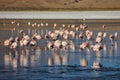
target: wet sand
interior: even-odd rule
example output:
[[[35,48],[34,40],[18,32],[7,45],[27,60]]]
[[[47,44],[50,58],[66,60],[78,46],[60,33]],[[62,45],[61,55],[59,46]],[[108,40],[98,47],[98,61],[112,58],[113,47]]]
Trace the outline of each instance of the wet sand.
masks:
[[[38,29],[53,28],[54,24],[57,24],[56,28],[58,28],[62,27],[63,24],[67,25],[65,27],[67,28],[68,25],[72,25],[75,24],[77,28],[78,26],[79,28],[80,24],[87,24],[88,28],[88,29],[93,30],[103,30],[102,25],[105,24],[106,26],[105,30],[120,30],[120,19],[84,19],[86,20],[78,19],[1,19],[0,22],[0,30],[10,30],[14,28],[19,29],[26,29],[31,28],[35,29],[34,28]],[[31,24],[35,24],[33,23],[39,24],[43,23],[43,26],[42,27],[34,26],[35,27],[28,26],[28,22],[31,22]],[[13,25],[10,23],[13,21],[15,21],[15,24]],[[48,23],[48,26],[45,26],[46,23]],[[17,25],[18,23],[19,25],[19,26]]]

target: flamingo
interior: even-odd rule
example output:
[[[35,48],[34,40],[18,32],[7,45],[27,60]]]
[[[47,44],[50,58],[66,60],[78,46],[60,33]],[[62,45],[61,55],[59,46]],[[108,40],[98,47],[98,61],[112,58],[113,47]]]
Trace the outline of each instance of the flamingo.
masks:
[[[47,48],[50,49],[51,49],[55,46],[54,45],[52,42],[48,42],[47,44]]]
[[[76,27],[75,30],[78,31],[79,29],[79,27]]]
[[[13,37],[10,37],[10,38],[4,41],[4,46],[8,46],[14,42],[14,41]]]
[[[82,43],[80,46],[81,51],[82,50],[88,47],[89,44],[86,42]]]
[[[18,47],[18,43],[19,39],[20,38],[16,37],[14,42],[11,44],[10,48],[12,49],[16,49]]]
[[[17,26],[20,26],[20,23],[17,23]]]
[[[75,28],[75,27],[74,23],[72,26],[71,24],[71,28]]]
[[[86,36],[88,40],[91,40],[92,39],[94,34],[93,31],[87,30],[86,32]]]
[[[65,24],[63,24],[62,26],[64,29],[65,25]]]
[[[97,37],[96,39],[96,43],[101,43],[102,41],[102,37]]]
[[[97,36],[100,37],[104,36],[103,35],[103,33],[102,32],[98,32]]]
[[[44,25],[48,26],[50,24],[47,23]]]
[[[111,44],[113,44],[113,42],[114,38],[115,38],[113,34],[110,34],[109,39],[111,40]]]
[[[103,23],[102,28],[104,29],[104,33],[105,31],[106,25],[104,24]]]
[[[30,41],[30,45],[33,46],[37,45],[37,43],[34,39]]]
[[[103,38],[106,38],[107,36],[107,32],[104,32],[103,34]]]
[[[80,28],[84,30],[88,27],[87,26],[86,24],[80,24]]]
[[[32,25],[30,24],[32,23],[28,22],[28,26]]]
[[[87,27],[87,25],[85,24],[84,25],[83,23],[82,28],[84,31]]]
[[[68,38],[69,38],[67,34],[63,34],[63,39],[68,40]]]
[[[91,40],[93,36],[89,34],[87,36],[87,40]]]
[[[93,47],[93,51],[99,52],[102,48],[103,48],[101,44],[95,44]]]
[[[23,37],[24,39],[29,41],[30,39],[31,38],[27,35],[24,35]]]
[[[5,40],[4,42],[4,46],[9,46],[10,44],[10,40]]]
[[[54,43],[54,46],[59,49],[61,49],[63,47],[61,41],[60,40],[56,40]]]
[[[106,27],[104,23],[102,26],[103,29]]]
[[[20,40],[20,44],[21,48],[23,46],[28,46],[29,45],[29,41],[23,38],[24,39]]]
[[[115,32],[114,34],[116,40],[117,38],[118,40],[119,36],[118,32]]]
[[[40,27],[40,24],[36,25],[39,27]]]
[[[55,22],[54,26],[54,30],[56,28],[57,24]]]
[[[41,35],[36,34],[35,37],[38,41],[39,40],[43,39]]]
[[[41,23],[41,27],[45,26],[43,25],[45,24]]]
[[[83,39],[84,36],[83,33],[80,33],[79,36],[80,39]]]
[[[61,41],[63,42],[61,43],[63,47],[69,46],[67,45],[69,44],[68,41],[64,40],[65,41]]]
[[[11,21],[11,24],[15,24],[15,21]]]

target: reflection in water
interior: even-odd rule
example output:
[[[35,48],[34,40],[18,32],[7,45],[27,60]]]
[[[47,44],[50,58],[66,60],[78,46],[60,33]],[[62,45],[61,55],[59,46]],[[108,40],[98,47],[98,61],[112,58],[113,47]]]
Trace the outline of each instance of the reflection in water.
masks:
[[[49,57],[48,60],[48,66],[53,66],[54,65],[54,61],[53,58]]]
[[[28,63],[29,51],[28,53],[25,51],[28,51],[23,49],[21,52],[20,59],[20,66],[25,67],[29,66],[28,65]]]
[[[6,62],[4,63],[6,67],[10,67],[17,68],[18,66],[18,51],[17,50],[13,50],[11,51],[7,54],[4,55],[4,59],[6,59],[4,61]]]
[[[104,58],[107,54],[107,50],[108,48],[107,44],[104,43],[103,46],[103,52]]]
[[[85,67],[89,64],[88,63],[87,59],[83,58],[84,59],[80,59],[80,65],[84,67]]]
[[[68,57],[69,58],[67,53],[65,53],[62,57],[62,65],[68,65],[68,59],[69,61]]]
[[[114,45],[113,45],[111,46],[110,47],[110,51],[109,54],[110,52],[110,56],[111,58],[114,54]]]
[[[68,35],[71,39],[65,40],[60,37],[59,37],[63,45],[62,47],[60,44],[61,48],[58,48],[53,45],[53,47],[48,49],[47,47],[46,49],[46,43],[51,41],[52,39],[45,41],[47,42],[42,43],[42,41],[37,41],[39,44],[32,47],[27,46],[21,47],[23,48],[18,47],[18,49],[9,49],[9,53],[8,54],[4,54],[4,61],[5,66],[12,66],[13,68],[24,67],[34,67],[42,65],[54,66],[55,65],[76,65],[80,64],[80,66],[90,66],[89,67],[91,66],[91,62],[97,61],[102,62],[101,58],[104,57],[108,57],[108,56],[112,58],[113,57],[117,57],[118,53],[118,47],[119,42],[118,40],[114,41],[112,41],[112,46],[109,39],[108,43],[107,40],[110,38],[106,36],[106,40],[102,40],[105,42],[100,42],[100,43],[102,46],[102,50],[100,51],[93,51],[93,47],[97,44],[93,42],[95,41],[93,40],[89,40],[89,41],[85,39],[81,39],[88,45],[79,51],[80,48],[79,47],[82,43],[80,39],[78,38],[73,39],[72,37]],[[44,32],[43,29],[40,33],[43,35],[50,31],[48,31]],[[31,31],[29,28],[27,32],[29,33],[29,36]],[[13,33],[14,32],[15,34],[15,31],[11,32]],[[88,61],[90,64],[88,65]],[[78,34],[80,33],[78,32],[77,32]],[[67,44],[64,43],[68,42],[67,43]],[[8,52],[8,50],[5,51]],[[18,30],[17,33],[19,32]],[[72,30],[71,33],[73,32]],[[32,31],[34,31],[33,29]],[[66,32],[68,32],[67,30]],[[86,40],[86,42],[84,41]],[[79,42],[80,40],[80,44]],[[74,40],[71,40],[72,39]],[[54,44],[54,41],[53,42]]]
[[[117,56],[118,50],[118,46],[119,48],[118,44],[119,43],[115,41],[115,45],[114,43],[115,47],[115,56]]]
[[[101,51],[97,51],[99,52],[96,52],[96,58],[100,58],[102,55]]]
[[[54,61],[55,65],[62,65],[62,58],[60,54],[61,53],[54,53]]]
[[[5,63],[4,62],[5,66],[10,66],[11,64],[11,55],[10,57],[11,53],[10,51],[9,53],[4,55],[4,59]]]
[[[10,50],[9,53],[4,55],[4,59],[5,63],[4,63],[6,67],[12,66],[10,67],[16,68],[20,66],[21,67],[31,67],[29,66],[34,67],[35,65],[35,61],[40,60],[39,57],[40,59],[40,53],[41,53],[39,48],[37,48],[35,52],[33,51],[31,51],[27,48],[22,49],[21,51],[17,50]]]

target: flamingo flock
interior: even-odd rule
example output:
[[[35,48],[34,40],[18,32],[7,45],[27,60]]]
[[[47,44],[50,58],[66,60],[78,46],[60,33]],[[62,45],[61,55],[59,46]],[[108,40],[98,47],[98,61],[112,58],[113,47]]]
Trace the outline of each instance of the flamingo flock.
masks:
[[[105,43],[105,40],[111,41],[111,45],[114,46],[113,44],[114,40],[119,40],[119,33],[117,32],[110,34],[106,31],[105,30],[100,32],[94,33],[94,31],[88,29],[89,27],[85,24],[81,24],[78,26],[74,25],[76,24],[68,25],[63,24],[60,28],[61,29],[56,29],[57,25],[56,23],[54,24],[53,25],[53,29],[51,30],[45,30],[47,31],[43,34],[42,30],[41,32],[40,30],[41,34],[34,29],[30,32],[29,30],[28,33],[23,30],[19,30],[18,34],[15,38],[12,34],[10,38],[9,38],[4,41],[4,46],[9,47],[11,49],[18,49],[27,47],[31,47],[42,46],[42,44],[38,44],[42,41],[44,41],[46,42],[45,46],[46,44],[45,48],[47,48],[47,50],[51,50],[54,49],[56,58],[55,56],[54,60],[55,59],[54,63],[61,64],[61,61],[62,59],[59,54],[57,54],[60,50],[64,50],[64,51],[69,49],[75,51],[77,49],[79,49],[81,51],[88,49],[97,53],[97,52],[101,52],[100,51],[105,48],[104,47],[103,43]],[[34,24],[31,24],[31,22],[27,22],[28,26],[32,26],[32,27],[36,26],[40,27],[49,26],[49,23],[43,23],[39,24],[35,22]],[[98,62],[94,62],[93,66],[94,68],[98,68],[103,67],[101,66],[103,65]],[[81,66],[85,66],[89,63],[85,59],[81,60]],[[48,59],[48,64],[51,65],[53,64],[53,59],[51,58]],[[79,40],[81,42],[78,42],[79,46],[76,46],[77,41],[75,40]],[[12,21],[11,24],[15,24],[15,21]],[[104,24],[102,27],[104,29],[106,28]],[[20,26],[20,23],[17,23],[17,26]],[[33,35],[30,35],[31,34]]]

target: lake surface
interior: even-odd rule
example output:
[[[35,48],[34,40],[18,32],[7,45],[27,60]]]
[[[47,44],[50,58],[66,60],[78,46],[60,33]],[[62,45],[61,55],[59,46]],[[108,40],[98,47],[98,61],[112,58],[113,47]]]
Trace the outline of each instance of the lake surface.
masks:
[[[35,32],[43,36],[49,31],[55,32],[53,31],[56,29],[61,29],[60,26],[64,24],[63,23],[68,25],[71,24],[79,25],[85,23],[83,22],[78,21],[78,22],[73,21],[73,22],[69,21],[69,23],[63,21],[59,22],[59,20],[56,20],[57,22],[54,20],[50,23],[49,21],[50,27],[46,27],[42,26],[43,27],[39,29],[38,25],[30,29],[31,26],[28,27],[28,23],[29,19],[46,19],[50,20],[51,19],[120,19],[120,11],[86,11],[82,12],[0,12],[0,19],[1,19],[0,23],[0,27],[6,28],[2,30],[0,30],[0,80],[119,80],[120,78],[120,36],[112,41],[110,41],[109,36],[106,37],[102,42],[102,50],[98,52],[96,52],[89,48],[82,50],[79,47],[82,43],[87,41],[87,37],[82,40],[77,37],[68,39],[69,43],[73,42],[75,45],[75,49],[71,48],[70,47],[70,43],[68,47],[64,49],[64,48],[56,50],[57,49],[48,49],[47,46],[47,40],[43,39],[44,40],[37,41],[37,45],[32,47],[29,46],[25,47],[20,47],[20,46],[16,49],[9,49],[11,48],[3,46],[4,40],[5,40],[12,36],[13,37],[19,36],[19,32],[22,28],[26,34],[30,36]],[[99,23],[100,27],[96,30],[93,29],[94,35],[92,40],[90,40],[91,43],[96,44],[95,41],[96,35],[100,32],[104,32],[104,31],[108,33],[108,35],[113,34],[116,32],[120,33],[119,29],[117,30],[118,31],[110,29],[116,27],[120,28],[119,27],[120,25],[119,20],[116,22],[110,22],[105,23],[103,20],[103,22],[87,22],[86,20],[85,24],[93,24],[89,26],[95,26]],[[104,66],[98,69],[92,68],[93,64],[96,61],[100,62],[100,63]],[[107,29],[101,29],[99,28],[103,25],[101,24],[106,24],[111,27],[108,31]],[[24,20],[20,22],[16,20],[15,24],[11,24],[11,21],[15,21],[13,19],[27,19],[26,23]],[[74,31],[78,34],[77,35],[82,32],[85,33],[85,30],[81,30],[77,31],[74,29],[69,29]],[[42,20],[38,20],[38,22],[36,22],[32,21],[32,24],[41,24]],[[54,23],[59,24],[59,28],[53,28]],[[83,65],[82,62],[84,60],[88,63],[85,65]],[[7,19],[12,19],[12,20],[7,21]],[[51,64],[48,62],[52,60]],[[59,39],[62,40],[61,36]],[[44,26],[46,22],[44,21]],[[5,29],[9,27],[11,28],[7,29]],[[18,27],[18,23],[20,24]]]
[[[61,49],[56,53],[54,49],[50,49],[50,50],[46,48],[47,42],[46,40],[42,40],[38,42],[39,44],[35,47],[26,47],[22,48],[20,47],[16,49],[12,49],[3,46],[3,42],[1,43],[0,48],[0,73],[0,80],[49,80],[95,80],[100,80],[104,79],[109,80],[119,80],[120,70],[120,40],[114,40],[112,44],[108,37],[102,42],[103,47],[104,47],[100,52],[96,52],[90,49],[86,49],[81,51],[79,48],[80,44],[81,44],[86,41],[86,38],[81,42],[81,40],[77,38],[73,39],[74,40],[69,39],[68,41],[72,41],[75,43],[76,47],[75,51],[69,48],[65,50],[63,49]],[[18,31],[16,28],[11,34],[11,30],[0,30],[0,37],[1,41],[8,39],[11,35],[14,37],[18,36]],[[103,66],[102,68],[98,69],[96,69],[92,68],[93,62],[95,61],[99,61]],[[42,35],[43,35],[49,30],[53,31],[53,29],[47,28],[49,29],[34,30],[37,32]],[[88,63],[85,67],[81,65],[81,62],[83,59],[87,61]],[[53,59],[54,64],[53,65],[49,65],[48,62],[49,58]],[[113,34],[117,31],[106,31],[108,34],[109,35],[113,33]],[[93,31],[95,35],[94,34],[94,38],[99,31],[100,30],[94,31]],[[25,33],[28,34],[28,31],[26,30],[25,29]],[[32,32],[33,31],[31,28],[30,32]],[[81,32],[82,31],[78,31],[77,33]],[[120,31],[118,31],[116,32],[120,33]],[[29,33],[29,35],[31,35],[33,34]],[[92,40],[90,41],[95,41],[93,40]],[[61,59],[58,58],[61,57]]]

